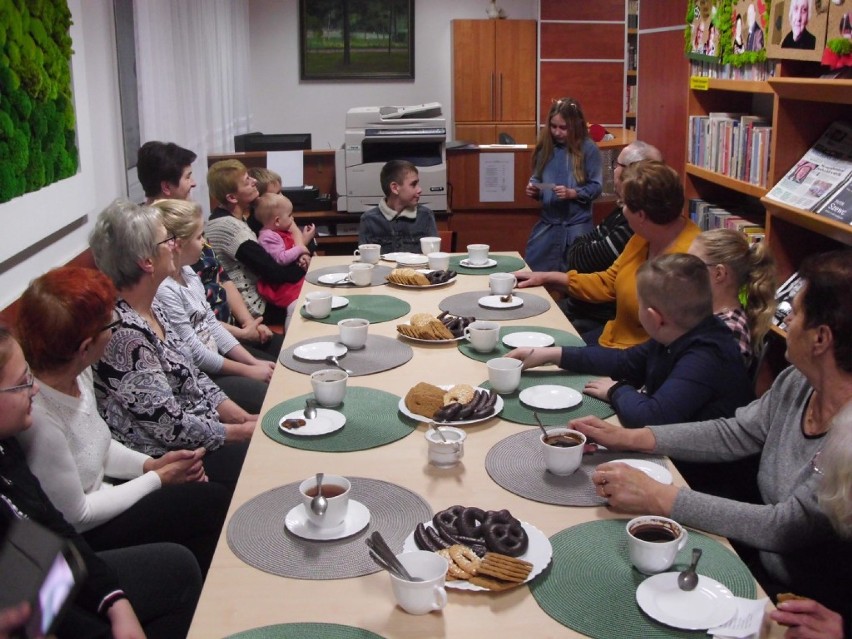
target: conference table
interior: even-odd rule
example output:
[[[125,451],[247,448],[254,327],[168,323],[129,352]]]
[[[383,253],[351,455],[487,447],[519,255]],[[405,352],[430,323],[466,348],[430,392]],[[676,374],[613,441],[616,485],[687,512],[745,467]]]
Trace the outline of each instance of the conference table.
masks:
[[[542,609],[527,584],[499,593],[450,590],[445,610],[415,617],[396,607],[388,574],[382,571],[350,578],[311,578],[311,561],[304,561],[302,578],[284,577],[250,565],[234,552],[228,540],[246,507],[260,499],[270,499],[273,535],[288,536],[283,523],[288,509],[298,503],[291,487],[318,472],[341,475],[372,488],[400,487],[405,494],[414,493],[435,513],[456,504],[494,510],[507,509],[516,517],[537,527],[546,537],[584,524],[622,529],[629,516],[612,512],[606,505],[571,507],[527,499],[498,485],[486,469],[486,458],[492,448],[509,437],[536,428],[495,417],[463,428],[467,434],[462,463],[446,470],[431,465],[427,461],[426,424],[398,417],[413,432],[384,445],[348,452],[317,452],[284,445],[256,428],[189,634],[193,638],[223,637],[266,626],[302,622],[338,624],[364,629],[386,638],[442,637],[464,639],[491,636],[579,637],[587,635],[559,623]],[[359,393],[382,391],[401,398],[417,383],[479,385],[488,380],[485,362],[462,354],[458,343],[424,344],[398,338],[396,326],[418,311],[438,315],[441,303],[451,296],[487,294],[489,270],[459,269],[460,275],[449,285],[416,289],[385,285],[332,288],[334,295],[357,301],[357,295],[388,296],[409,304],[411,310],[394,320],[371,323],[370,335],[410,345],[413,355],[405,364],[380,372],[349,377],[346,401],[356,401]],[[277,415],[276,406],[312,393],[309,375],[278,363],[261,414]],[[555,329],[576,335],[569,322],[543,288],[522,289],[527,305],[547,309],[531,317],[500,321],[502,327],[522,326]],[[284,340],[284,354],[295,345],[325,337],[334,342],[339,331],[334,323],[306,319],[301,312],[294,317]],[[607,604],[609,587],[591,568],[588,587],[602,603],[592,626],[600,637],[609,623],[614,629],[628,604]],[[330,289],[317,283],[317,273],[346,270],[352,258],[341,256],[315,256],[301,294]],[[612,540],[589,531],[577,548],[581,554],[608,553]],[[341,564],[356,563],[368,555],[363,539],[373,527],[373,523],[356,536]],[[517,254],[505,253],[490,255],[511,270],[523,264]],[[783,628],[765,623],[763,636],[781,637]],[[718,545],[727,542],[691,532],[690,538]],[[667,636],[665,626],[646,619],[660,633],[653,636]],[[665,459],[676,483],[684,483],[674,467]],[[610,636],[643,636],[624,631],[614,630]],[[763,593],[748,574],[749,585],[760,597]],[[251,533],[252,523],[241,523],[243,536]],[[323,553],[322,542],[311,542],[317,553]],[[573,593],[566,588],[564,594],[568,607]],[[274,539],[267,552],[276,553]],[[382,260],[377,266],[394,266]],[[345,366],[350,353],[340,359]],[[279,495],[288,495],[282,505]]]

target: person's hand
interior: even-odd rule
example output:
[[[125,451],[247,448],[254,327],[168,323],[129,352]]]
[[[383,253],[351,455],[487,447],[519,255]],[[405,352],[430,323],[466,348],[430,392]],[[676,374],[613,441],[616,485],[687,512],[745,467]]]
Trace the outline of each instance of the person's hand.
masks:
[[[517,281],[517,288],[523,288],[535,286],[544,286],[547,282],[547,278],[548,274],[544,272],[517,271],[513,273]]]
[[[620,462],[609,462],[597,466],[591,478],[598,495],[608,500],[609,506],[620,512],[640,514],[651,514],[663,516],[669,516],[679,489],[671,485],[663,484],[653,479],[643,471]]]
[[[302,228],[302,237],[306,245],[316,236],[316,229],[315,224],[308,224]]]
[[[553,364],[558,364],[561,358],[561,347],[531,348],[523,347],[514,349],[504,356],[507,357],[517,359],[523,362],[522,371],[544,365]]]
[[[576,189],[571,188],[564,186],[558,185],[553,188],[553,191],[557,199],[562,200],[566,200],[575,199],[577,195]]]
[[[31,611],[30,604],[25,601],[14,606],[6,608],[0,609],[0,639],[10,639],[14,636],[12,633],[22,627],[29,618]]]
[[[251,342],[258,342],[262,343],[267,340],[261,339],[261,331],[260,327],[263,321],[263,317],[256,317],[244,322],[241,328],[236,331],[238,339]]]
[[[261,322],[255,326],[259,340],[251,340],[253,341],[257,341],[262,344],[266,343],[270,339],[272,338],[273,334],[272,330],[267,326]]]
[[[583,392],[590,396],[604,401],[608,401],[608,392],[610,388],[616,384],[616,380],[609,378],[599,378],[588,382],[585,384]]]
[[[130,603],[127,599],[120,599],[111,605],[107,611],[107,615],[110,621],[112,635],[113,639],[145,639],[146,636],[136,615]]]
[[[629,450],[628,439],[631,432],[621,427],[608,423],[597,417],[590,416],[579,418],[569,421],[569,428],[582,432],[586,436],[589,441],[605,446],[609,449],[616,450]]]
[[[247,441],[251,439],[256,425],[256,421],[248,420],[244,422],[235,424],[233,423],[225,424],[225,443]]]
[[[811,599],[791,600],[778,604],[777,609],[769,613],[770,618],[781,625],[791,626],[784,635],[785,639],[843,639],[843,621],[841,615],[831,610]]]
[[[298,259],[297,263],[299,267],[307,271],[311,262],[311,254],[302,254]]]
[[[272,373],[274,369],[274,363],[272,362],[255,359],[254,363],[248,366],[245,377],[266,383],[268,383],[271,379]]]
[[[536,199],[540,199],[540,189],[538,184],[530,182],[527,185],[525,189],[525,194],[529,197]]]
[[[202,461],[206,452],[205,448],[201,447],[194,450],[183,449],[168,452],[159,458],[147,460],[143,466],[143,471],[153,470],[158,474],[162,485],[177,484],[207,481]]]

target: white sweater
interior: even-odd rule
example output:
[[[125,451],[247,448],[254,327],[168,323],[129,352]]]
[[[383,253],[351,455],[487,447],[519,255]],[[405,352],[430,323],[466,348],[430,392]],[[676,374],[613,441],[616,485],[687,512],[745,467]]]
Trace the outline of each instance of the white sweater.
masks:
[[[98,413],[94,395],[91,369],[87,369],[76,379],[82,396],[75,398],[59,392],[39,380],[40,393],[33,398],[33,426],[17,436],[26,453],[28,465],[57,509],[61,511],[69,523],[81,532],[97,527],[121,513],[145,495],[161,487],[161,481],[154,470],[143,474],[143,465],[149,456],[130,449],[112,439],[107,425]],[[120,485],[112,486],[107,478],[130,479]]]

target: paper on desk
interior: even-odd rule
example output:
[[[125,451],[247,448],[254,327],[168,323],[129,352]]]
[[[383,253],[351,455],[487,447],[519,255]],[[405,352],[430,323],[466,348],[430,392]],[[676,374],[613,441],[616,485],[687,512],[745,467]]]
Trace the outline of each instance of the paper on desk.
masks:
[[[303,151],[277,151],[273,152],[267,152],[267,168],[281,175],[282,181],[282,186],[300,186],[304,184],[304,166]]]
[[[757,600],[735,597],[737,605],[737,611],[733,618],[724,625],[709,629],[707,633],[718,639],[750,639],[759,637],[760,631],[763,621],[765,609],[769,600],[765,597]]]

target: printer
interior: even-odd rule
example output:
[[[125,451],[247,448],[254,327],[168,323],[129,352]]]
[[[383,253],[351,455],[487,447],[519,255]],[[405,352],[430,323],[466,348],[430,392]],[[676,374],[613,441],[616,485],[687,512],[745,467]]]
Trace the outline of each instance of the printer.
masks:
[[[380,182],[380,173],[384,164],[391,160],[407,160],[417,165],[422,193],[419,203],[436,211],[447,210],[446,123],[439,103],[434,102],[412,106],[356,107],[347,111],[344,144],[335,154],[335,166],[338,210],[359,213],[376,206],[384,196]]]

